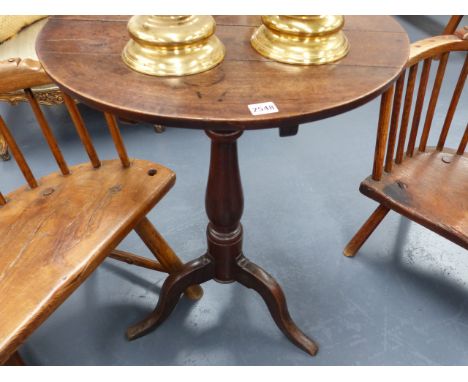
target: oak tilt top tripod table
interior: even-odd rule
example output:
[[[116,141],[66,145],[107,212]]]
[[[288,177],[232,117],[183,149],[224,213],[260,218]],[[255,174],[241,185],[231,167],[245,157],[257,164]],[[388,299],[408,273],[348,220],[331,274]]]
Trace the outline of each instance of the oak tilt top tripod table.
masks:
[[[206,72],[186,77],[155,77],[133,72],[121,61],[121,52],[128,39],[126,26],[129,16],[64,16],[51,18],[37,39],[37,53],[46,71],[64,92],[95,108],[130,120],[143,121],[175,127],[203,129],[211,140],[211,155],[206,197],[206,210],[209,220],[207,231],[208,248],[206,254],[186,264],[181,271],[168,277],[163,286],[158,304],[146,320],[128,329],[127,336],[132,339],[145,334],[163,322],[175,307],[181,294],[188,286],[213,279],[221,283],[238,282],[257,291],[264,299],[276,324],[291,341],[309,354],[314,355],[319,348],[295,324],[288,313],[285,296],[275,279],[244,256],[242,249],[243,228],[240,222],[243,210],[243,196],[237,154],[237,141],[244,131],[266,128],[279,128],[280,136],[297,134],[298,125],[336,115],[360,106],[381,94],[392,84],[404,67],[409,53],[408,37],[402,28],[393,18],[385,16],[366,17],[356,16],[346,17],[345,31],[351,46],[349,54],[338,63],[320,66],[296,66],[274,62],[259,55],[250,45],[250,37],[260,22],[259,16],[217,16],[217,35],[226,47],[226,57],[221,64]],[[253,115],[249,105],[272,102],[277,111],[269,114]]]

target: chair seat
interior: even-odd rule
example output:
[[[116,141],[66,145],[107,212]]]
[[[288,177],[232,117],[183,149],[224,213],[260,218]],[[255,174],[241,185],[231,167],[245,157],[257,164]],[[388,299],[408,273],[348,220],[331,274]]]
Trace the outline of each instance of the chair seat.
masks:
[[[102,161],[102,167],[94,170],[89,163],[71,167],[71,175],[52,174],[39,180],[39,187],[32,189],[24,187],[7,195],[7,204],[0,208],[0,365],[24,341],[26,337],[64,301],[106,257],[130,231],[170,189],[175,181],[175,174],[163,166],[142,160],[133,160],[130,168],[122,168],[120,161]]]
[[[407,158],[399,165],[394,165],[391,174],[385,173],[380,181],[375,181],[370,177],[361,183],[360,190],[363,194],[438,233],[468,250],[468,155],[460,156],[455,154],[449,150],[442,152],[434,151],[416,154],[411,158]]]

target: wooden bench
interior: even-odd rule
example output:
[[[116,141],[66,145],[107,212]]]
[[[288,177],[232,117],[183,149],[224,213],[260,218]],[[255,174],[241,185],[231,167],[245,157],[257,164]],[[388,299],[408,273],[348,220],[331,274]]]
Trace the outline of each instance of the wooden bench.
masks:
[[[120,159],[101,161],[98,156],[75,103],[69,96],[63,95],[67,108],[91,162],[68,167],[34,94],[29,88],[47,80],[42,68],[36,64],[19,60],[10,60],[3,68],[2,74],[9,74],[0,80],[0,92],[24,88],[40,127],[60,170],[39,179],[35,178],[11,132],[0,116],[0,132],[4,137],[26,181],[26,185],[6,195],[0,194],[0,364],[21,364],[21,359],[16,350],[39,325],[109,256],[128,263],[166,272],[176,272],[183,264],[145,216],[171,188],[175,181],[175,174],[165,166],[145,160],[130,159],[127,154],[115,118],[107,113],[105,117]],[[152,260],[115,249],[121,241],[133,228],[159,261]],[[187,290],[189,298],[199,299],[203,292],[198,285]]]

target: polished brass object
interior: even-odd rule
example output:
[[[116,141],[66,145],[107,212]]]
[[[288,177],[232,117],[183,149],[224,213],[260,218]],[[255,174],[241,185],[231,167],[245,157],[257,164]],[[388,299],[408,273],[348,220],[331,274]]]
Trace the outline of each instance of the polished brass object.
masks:
[[[128,23],[128,31],[131,38],[125,47],[122,54],[123,61],[133,70],[143,73],[156,76],[183,76],[207,71],[221,62],[225,54],[224,46],[214,33],[216,25],[212,16],[133,16]]]
[[[349,50],[349,43],[343,31],[344,16],[312,15],[310,16],[262,16],[262,25],[252,34],[251,43],[254,49],[265,57],[284,63],[306,65],[319,65],[337,61],[345,56]]]

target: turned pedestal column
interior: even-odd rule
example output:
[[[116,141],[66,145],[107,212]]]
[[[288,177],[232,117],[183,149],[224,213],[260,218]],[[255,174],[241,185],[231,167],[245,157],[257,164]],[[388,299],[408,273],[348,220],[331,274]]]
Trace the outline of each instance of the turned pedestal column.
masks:
[[[155,309],[148,318],[128,329],[127,334],[130,339],[134,339],[145,334],[159,326],[169,315],[176,305],[181,295],[188,286],[204,282],[213,279],[221,283],[237,282],[258,292],[265,301],[274,320],[283,333],[296,345],[311,355],[315,355],[318,350],[316,344],[301,332],[289,315],[284,294],[275,279],[257,265],[251,262],[243,255],[242,248],[243,230],[240,222],[243,210],[243,195],[237,153],[237,140],[241,135],[243,131],[225,132],[206,131],[211,140],[211,152],[210,167],[205,200],[206,210],[210,222],[207,227],[207,253],[201,257],[185,265],[181,271],[168,277],[162,288],[159,301]]]

